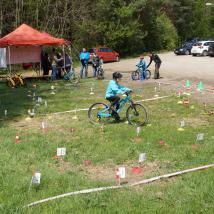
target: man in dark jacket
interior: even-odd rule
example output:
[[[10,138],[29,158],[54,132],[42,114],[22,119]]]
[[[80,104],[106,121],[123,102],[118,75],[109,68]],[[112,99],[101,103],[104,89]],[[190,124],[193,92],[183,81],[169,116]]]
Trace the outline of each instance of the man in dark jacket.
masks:
[[[159,79],[160,78],[159,69],[162,62],[160,58],[157,54],[151,53],[149,54],[150,60],[150,61],[147,67],[148,68],[152,62],[153,60],[155,63],[155,68],[154,79]]]
[[[49,75],[49,69],[51,69],[51,66],[49,58],[48,53],[47,53],[43,51],[42,50],[41,57],[41,64],[43,71],[43,76]]]

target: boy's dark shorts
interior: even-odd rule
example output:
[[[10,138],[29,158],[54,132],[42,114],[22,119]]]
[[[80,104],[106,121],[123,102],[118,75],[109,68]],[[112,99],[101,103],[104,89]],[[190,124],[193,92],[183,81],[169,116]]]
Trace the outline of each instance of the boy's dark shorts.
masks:
[[[112,96],[105,99],[107,100],[114,105],[115,104],[120,100],[120,97],[118,96]]]

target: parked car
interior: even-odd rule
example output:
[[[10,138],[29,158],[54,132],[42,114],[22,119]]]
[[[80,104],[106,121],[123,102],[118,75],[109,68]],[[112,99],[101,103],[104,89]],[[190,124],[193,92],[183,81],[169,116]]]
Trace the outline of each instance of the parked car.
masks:
[[[200,42],[196,42],[193,46],[191,50],[192,55],[195,56],[199,55],[203,56],[207,56],[208,54],[208,49],[210,45],[214,44],[214,41],[198,41]]]
[[[210,45],[208,51],[209,56],[214,57],[214,43]]]
[[[89,50],[90,54],[90,57],[89,62],[91,62],[92,58],[94,52],[96,52],[96,53],[100,58],[103,62],[117,61],[118,62],[120,60],[119,55],[120,54],[110,48],[106,47],[97,47],[95,48],[91,48],[93,49]]]
[[[174,53],[177,55],[187,55],[191,54],[191,50],[194,43],[195,42],[186,42],[179,47],[174,50]]]

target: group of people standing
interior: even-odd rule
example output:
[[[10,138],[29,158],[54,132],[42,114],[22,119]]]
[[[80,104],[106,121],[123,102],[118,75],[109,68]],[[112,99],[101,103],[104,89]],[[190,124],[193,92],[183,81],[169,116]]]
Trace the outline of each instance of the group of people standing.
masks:
[[[49,74],[49,70],[52,70],[51,77],[52,80],[60,79],[63,78],[63,74],[67,73],[71,70],[72,66],[72,58],[66,52],[64,57],[60,52],[56,52],[56,48],[53,48],[49,56],[47,52],[42,51],[41,56],[41,63],[43,71],[43,76],[48,76]],[[84,48],[83,49],[79,56],[81,64],[80,73],[80,77],[83,78],[87,78],[88,76],[88,65],[90,57],[90,53]],[[94,52],[91,61],[93,69],[93,77],[97,77],[98,67],[102,64],[101,61],[100,57],[95,53]]]
[[[49,56],[48,53],[42,51],[41,58],[41,63],[43,70],[43,75],[48,77],[50,68],[52,71],[51,75],[51,79],[54,80],[63,78],[63,74],[67,73],[71,70],[72,66],[72,59],[66,52],[64,56],[59,52],[56,52],[56,48],[53,48]],[[155,66],[154,79],[158,79],[160,78],[159,69],[161,65],[162,62],[160,58],[157,54],[151,53],[149,54],[150,60],[150,61],[147,66],[143,55],[140,56],[140,60],[138,64],[136,66],[139,68],[140,72],[140,79],[143,80],[146,78],[146,70],[154,60]],[[80,62],[81,62],[80,75],[81,78],[87,78],[88,76],[88,65],[90,57],[90,53],[85,49],[87,48],[83,48],[79,56]],[[99,56],[98,56],[95,51],[92,56],[91,60],[93,71],[93,77],[97,77],[98,73],[98,69],[102,62]]]
[[[162,62],[160,58],[157,54],[151,53],[149,54],[150,60],[150,61],[148,65],[146,63],[144,59],[144,55],[142,55],[140,56],[140,60],[138,64],[136,65],[139,69],[140,71],[140,79],[142,80],[146,79],[146,69],[150,66],[153,61],[154,61],[155,65],[154,79],[159,79],[160,77],[159,69],[161,65]]]
[[[66,52],[64,56],[59,52],[56,52],[56,50],[54,47],[51,52],[49,56],[48,53],[42,51],[41,58],[41,63],[43,70],[43,75],[45,76],[49,75],[49,70],[52,70],[51,77],[52,80],[60,79],[63,78],[63,73],[66,73],[70,71],[72,66],[72,59]]]
[[[86,51],[86,50],[84,47],[83,49],[79,56],[81,62],[80,77],[83,78],[87,78],[88,76],[88,64],[90,57],[90,53]],[[98,67],[102,64],[101,61],[100,57],[95,53],[97,52],[94,52],[91,60],[92,65],[93,69],[93,77],[97,77],[98,73]]]

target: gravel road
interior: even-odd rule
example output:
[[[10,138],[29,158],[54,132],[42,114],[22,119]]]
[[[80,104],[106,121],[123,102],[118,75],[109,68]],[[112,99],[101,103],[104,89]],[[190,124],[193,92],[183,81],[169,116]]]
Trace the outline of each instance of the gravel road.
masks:
[[[162,60],[162,64],[160,69],[160,73],[164,81],[167,80],[177,81],[189,79],[195,81],[201,80],[205,83],[214,85],[214,57],[194,57],[190,55],[188,56],[177,56],[171,52],[159,54],[159,55]],[[136,69],[136,65],[139,59],[140,58],[134,58],[132,59],[126,59],[119,62],[109,63],[105,63],[103,66],[107,74],[115,71],[119,71],[125,73],[129,73]],[[150,65],[150,70],[154,72],[154,64],[153,62],[151,67]],[[150,58],[146,55],[145,59],[148,63]]]

